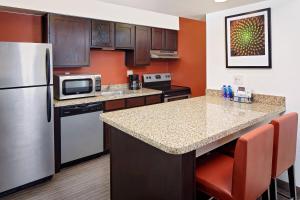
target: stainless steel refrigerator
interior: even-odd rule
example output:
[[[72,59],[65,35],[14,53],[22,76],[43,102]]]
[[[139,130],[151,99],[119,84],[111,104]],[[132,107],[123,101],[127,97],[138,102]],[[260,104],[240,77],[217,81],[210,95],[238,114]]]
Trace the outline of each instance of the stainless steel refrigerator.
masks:
[[[54,141],[53,118],[53,105],[52,54],[52,48],[51,44],[24,43],[0,42],[0,194],[47,177],[51,177],[54,173]]]

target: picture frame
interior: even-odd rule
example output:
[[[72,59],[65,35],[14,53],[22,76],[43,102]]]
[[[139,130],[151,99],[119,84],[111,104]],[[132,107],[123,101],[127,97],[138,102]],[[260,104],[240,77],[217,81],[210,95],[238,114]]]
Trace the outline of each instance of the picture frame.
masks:
[[[272,69],[272,58],[271,17],[271,8],[265,8],[267,9],[262,9],[229,16],[225,17],[225,29],[226,45],[226,68],[263,68]]]

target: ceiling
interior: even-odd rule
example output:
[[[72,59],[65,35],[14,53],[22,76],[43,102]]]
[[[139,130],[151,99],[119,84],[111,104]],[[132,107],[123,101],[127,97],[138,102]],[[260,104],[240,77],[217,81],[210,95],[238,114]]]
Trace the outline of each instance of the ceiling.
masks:
[[[204,19],[206,13],[208,13],[235,7],[253,3],[262,1],[266,0],[229,0],[224,3],[215,3],[214,0],[98,0],[104,2],[127,6],[137,8],[158,12],[172,15],[195,19]]]

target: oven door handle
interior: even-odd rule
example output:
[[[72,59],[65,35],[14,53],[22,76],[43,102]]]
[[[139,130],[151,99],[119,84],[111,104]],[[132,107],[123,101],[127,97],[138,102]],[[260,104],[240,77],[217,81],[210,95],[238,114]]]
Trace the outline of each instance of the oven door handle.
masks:
[[[184,97],[190,98],[190,94],[186,94],[184,95],[173,96],[169,95],[164,95],[164,102],[168,102],[168,100],[179,98]]]

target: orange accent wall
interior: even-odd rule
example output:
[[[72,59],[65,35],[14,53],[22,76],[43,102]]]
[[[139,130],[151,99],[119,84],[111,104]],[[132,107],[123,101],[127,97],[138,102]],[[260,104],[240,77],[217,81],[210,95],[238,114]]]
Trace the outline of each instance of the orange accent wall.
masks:
[[[192,88],[192,96],[200,96],[205,95],[206,85],[206,23],[203,21],[198,21],[184,18],[180,18],[180,29],[178,37],[179,43],[178,49],[181,59],[177,61],[173,61],[169,62],[169,70],[172,74],[172,83],[180,85],[188,86]]]
[[[184,18],[180,18],[179,45],[180,60],[172,61],[152,61],[150,66],[129,68],[125,66],[125,52],[121,51],[113,51],[91,50],[91,62],[90,67],[74,68],[58,68],[54,69],[54,72],[73,72],[80,73],[91,72],[100,73],[102,76],[103,84],[119,84],[127,82],[127,70],[130,69],[135,73],[141,74],[146,73],[150,73],[171,72],[173,77],[173,84],[176,84],[186,86],[190,86],[192,89],[193,96],[205,95],[205,73],[205,22],[201,22]],[[41,16],[33,15],[29,15],[18,13],[0,12],[0,41],[27,42],[42,42],[42,27]]]
[[[91,50],[91,62],[89,67],[73,68],[58,68],[54,69],[54,72],[59,72],[88,73],[97,73],[101,74],[102,78],[102,84],[120,84],[127,83],[127,70],[133,70],[133,72],[141,75],[144,73],[168,72],[168,62],[162,61],[151,62],[151,65],[146,67],[139,67],[129,68],[125,66],[125,51],[111,51],[95,50]]]
[[[12,13],[6,12],[0,12],[0,39],[1,41],[14,42],[34,42],[38,43],[42,41],[42,26],[41,17],[39,16],[23,14]]]

